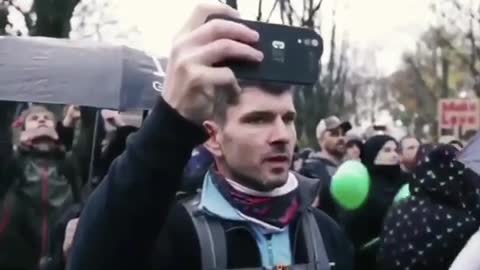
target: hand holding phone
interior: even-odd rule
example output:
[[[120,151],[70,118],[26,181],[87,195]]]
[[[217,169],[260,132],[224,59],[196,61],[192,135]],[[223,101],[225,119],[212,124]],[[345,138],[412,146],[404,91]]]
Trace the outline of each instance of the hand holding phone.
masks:
[[[259,62],[232,60],[224,61],[216,64],[216,66],[226,66],[232,69],[237,79],[244,80],[291,84],[298,85],[314,85],[318,79],[319,72],[320,58],[323,52],[323,40],[314,30],[303,28],[245,20],[219,15],[212,15],[207,18],[207,22],[212,20],[219,19],[227,20],[243,24],[259,33],[260,37],[258,42],[249,45],[263,52],[264,57],[263,61]]]
[[[263,53],[246,44],[256,43],[259,37],[258,33],[241,24],[223,20],[218,20],[208,23],[204,23],[210,14],[220,14],[224,16],[233,17],[239,16],[237,11],[226,5],[218,3],[204,3],[197,6],[185,25],[177,35],[173,44],[167,67],[162,98],[168,105],[186,119],[199,125],[212,116],[214,98],[218,90],[235,93],[241,90],[234,73],[229,67],[220,67],[212,64],[228,59],[246,59],[253,62],[263,61]]]

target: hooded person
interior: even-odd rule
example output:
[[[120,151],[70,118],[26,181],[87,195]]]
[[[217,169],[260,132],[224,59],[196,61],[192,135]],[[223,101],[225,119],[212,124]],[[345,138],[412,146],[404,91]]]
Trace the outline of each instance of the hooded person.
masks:
[[[339,222],[343,225],[354,244],[356,249],[356,269],[375,269],[375,261],[377,246],[369,244],[380,235],[384,218],[397,193],[404,182],[400,178],[400,168],[397,150],[398,145],[394,138],[386,135],[377,135],[369,139],[364,145],[361,157],[362,162],[367,169],[370,176],[371,182],[368,197],[364,203],[360,208],[353,210],[341,210],[339,216]]]
[[[384,224],[378,256],[378,269],[382,270],[407,269],[448,269],[457,255],[465,245],[470,237],[477,231],[480,225],[480,206],[479,201],[480,187],[478,183],[480,177],[456,160],[457,149],[451,145],[441,145],[428,154],[421,162],[414,174],[414,179],[410,185],[410,196],[396,204],[389,212]]]
[[[32,106],[23,112],[14,124],[19,128],[19,142],[15,150],[13,144],[12,119],[14,115],[16,104],[8,102],[1,102],[0,107],[0,243],[0,269],[36,269],[42,264],[41,259],[48,252],[49,232],[54,223],[62,214],[64,210],[75,202],[80,200],[80,190],[82,170],[82,162],[89,154],[81,151],[88,148],[79,142],[89,143],[88,127],[87,123],[94,123],[87,117],[91,115],[86,111],[82,116],[83,128],[74,153],[65,151],[65,146],[60,139],[56,129],[56,120],[54,114],[42,106]]]

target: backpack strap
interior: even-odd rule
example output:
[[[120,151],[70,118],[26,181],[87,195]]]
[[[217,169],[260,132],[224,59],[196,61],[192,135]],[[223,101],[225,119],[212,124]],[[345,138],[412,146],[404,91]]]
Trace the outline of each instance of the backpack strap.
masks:
[[[309,261],[309,270],[330,270],[330,264],[325,248],[324,242],[321,234],[315,217],[312,209],[307,209],[303,214],[301,218],[301,222]]]
[[[198,209],[198,207],[200,200],[200,193],[191,198],[191,199],[183,201],[182,204],[186,209],[192,219],[196,232],[199,239],[201,254],[202,270],[222,270],[227,269],[227,257],[225,233],[224,229],[218,219],[212,218],[207,216]]]
[[[199,239],[201,254],[202,270],[227,270],[227,256],[225,231],[219,220],[208,216],[201,212],[198,208],[200,200],[200,193],[191,198],[182,201],[182,204],[190,215],[195,228],[196,233]],[[309,260],[309,264],[293,265],[286,269],[299,270],[330,270],[330,265],[321,234],[316,220],[312,210],[308,209],[301,217],[302,230],[304,234],[305,242]],[[260,267],[258,268],[243,268],[235,270],[258,270],[264,268]]]

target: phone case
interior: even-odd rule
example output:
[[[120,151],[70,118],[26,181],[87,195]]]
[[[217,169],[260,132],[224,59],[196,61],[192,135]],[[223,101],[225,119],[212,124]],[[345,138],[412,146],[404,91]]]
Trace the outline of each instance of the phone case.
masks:
[[[293,27],[283,25],[243,20],[217,15],[212,15],[207,18],[207,22],[214,19],[222,19],[229,20],[244,24],[258,32],[260,36],[259,42],[250,45],[264,52],[264,60],[260,63],[256,63],[245,61],[227,61],[216,64],[220,66],[227,66],[231,68],[238,79],[252,81],[259,81],[281,83],[300,85],[314,85],[318,79],[319,73],[320,58],[323,52],[323,39],[313,30],[305,28]]]

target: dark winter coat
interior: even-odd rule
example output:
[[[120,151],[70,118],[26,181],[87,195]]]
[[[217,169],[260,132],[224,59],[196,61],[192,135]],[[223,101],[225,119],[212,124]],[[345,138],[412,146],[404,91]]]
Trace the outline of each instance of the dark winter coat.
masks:
[[[319,208],[326,213],[331,217],[336,220],[337,220],[339,206],[335,202],[332,197],[330,191],[330,186],[332,177],[335,173],[337,169],[337,165],[328,159],[324,158],[317,154],[312,154],[309,158],[305,160],[302,167],[299,172],[303,176],[321,181],[322,186],[319,203]]]
[[[89,199],[81,216],[69,263],[70,270],[139,269],[152,269],[152,258],[166,258],[159,266],[170,265],[158,269],[199,269],[198,260],[200,252],[192,224],[185,211],[177,206],[172,207],[176,193],[180,188],[181,176],[195,146],[205,141],[206,137],[204,130],[184,119],[166,103],[161,98],[139,132],[129,138],[126,151],[114,161],[105,179]],[[337,226],[326,216],[320,212],[316,212],[331,260],[339,264],[339,269],[351,269],[351,251]],[[229,259],[228,265],[237,266],[258,264],[258,255],[255,251],[256,243],[246,230],[240,228],[227,237],[231,249],[226,253],[234,253]],[[169,239],[160,240],[161,250],[156,249],[157,240],[164,227]],[[293,253],[298,255],[297,259],[302,259],[302,250]],[[302,240],[298,239],[299,246]]]
[[[480,225],[480,177],[456,160],[457,149],[450,145],[441,145],[424,158],[416,170],[414,179],[410,186],[411,196],[400,202],[392,208],[385,220],[378,259],[378,270],[393,270],[408,269],[412,270],[429,269],[447,270],[469,239],[478,229]]]

